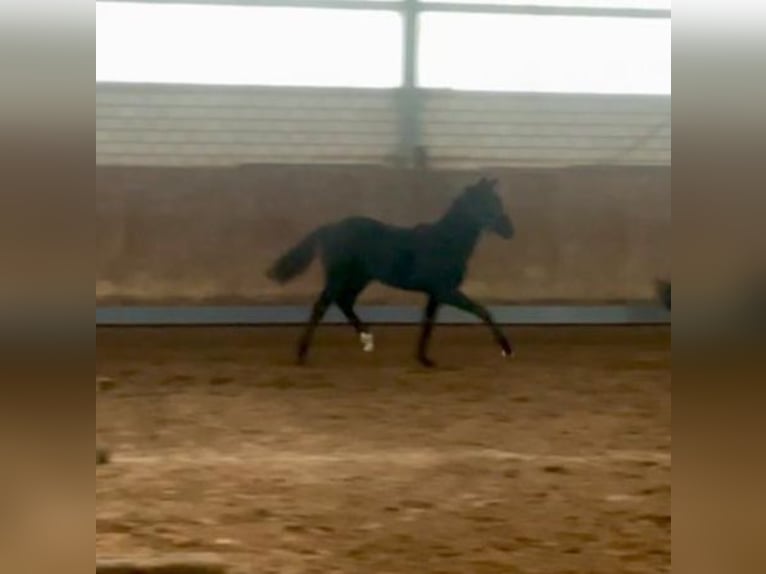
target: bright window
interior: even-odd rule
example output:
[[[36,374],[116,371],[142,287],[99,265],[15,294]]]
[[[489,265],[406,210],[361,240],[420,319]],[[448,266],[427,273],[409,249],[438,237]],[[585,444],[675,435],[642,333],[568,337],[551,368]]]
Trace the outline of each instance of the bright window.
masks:
[[[318,86],[393,87],[402,84],[402,24],[400,15],[396,12],[197,5],[169,5],[96,2],[97,39],[96,82],[113,82]]]
[[[669,94],[671,90],[671,25],[668,19],[581,17],[448,13],[430,13],[422,14],[420,25],[419,84],[423,87],[502,91],[658,94]]]
[[[97,44],[96,81],[113,82],[317,86],[392,87],[402,85],[402,22],[399,13],[385,11],[284,8],[234,6],[96,2]],[[581,17],[428,12],[420,15],[418,69],[422,87],[496,91],[667,94],[671,93],[671,28],[670,19]],[[670,0],[456,0],[460,3],[485,2],[510,4],[669,9]]]

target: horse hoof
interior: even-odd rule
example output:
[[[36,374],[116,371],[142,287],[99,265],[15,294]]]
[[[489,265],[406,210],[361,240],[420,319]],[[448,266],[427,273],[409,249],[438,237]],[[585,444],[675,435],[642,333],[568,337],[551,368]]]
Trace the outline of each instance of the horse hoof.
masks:
[[[503,358],[514,358],[516,354],[515,350],[508,350],[510,351],[503,350],[501,353]]]
[[[425,357],[420,357],[419,360],[420,364],[424,367],[429,368],[435,368],[437,364],[433,361]]]
[[[96,447],[96,465],[102,465],[107,464],[111,461],[111,457],[109,452],[106,448],[100,447]]]

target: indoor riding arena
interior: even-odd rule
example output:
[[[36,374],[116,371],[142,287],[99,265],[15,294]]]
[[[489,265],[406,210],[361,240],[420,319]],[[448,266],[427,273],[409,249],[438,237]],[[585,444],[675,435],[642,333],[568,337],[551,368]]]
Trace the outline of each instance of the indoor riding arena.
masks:
[[[96,164],[96,572],[104,574],[653,574],[671,571],[671,314],[657,292],[658,282],[670,281],[671,185],[670,3],[656,2],[430,2],[426,0],[331,0],[232,2],[97,1]],[[298,347],[324,283],[322,243],[307,271],[284,285],[269,277],[274,262],[319,227],[358,215],[405,228],[437,222],[482,178],[489,178],[516,233],[505,239],[486,226],[471,252],[461,290],[477,307],[440,304],[428,352],[436,366],[423,366],[417,352],[428,294],[372,282],[355,304],[364,326],[359,333],[335,304],[318,325],[305,361],[297,361]],[[405,259],[441,281],[430,262],[446,260],[437,241]],[[506,358],[478,309],[485,305],[515,351]],[[365,253],[365,244],[349,242],[348,252]],[[612,57],[598,59],[605,41]]]

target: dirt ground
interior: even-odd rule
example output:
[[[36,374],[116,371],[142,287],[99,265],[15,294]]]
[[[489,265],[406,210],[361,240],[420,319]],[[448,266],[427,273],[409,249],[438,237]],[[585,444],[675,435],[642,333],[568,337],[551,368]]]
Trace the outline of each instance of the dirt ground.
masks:
[[[320,327],[310,366],[301,368],[291,364],[297,328],[98,329],[97,334],[97,377],[110,377],[115,387],[97,394],[97,440],[113,449],[113,463],[96,468],[96,556],[195,551],[219,553],[241,573],[390,574],[580,574],[657,573],[670,571],[671,423],[670,329],[663,327],[562,328],[549,327],[509,329],[519,352],[514,360],[503,360],[483,327],[438,327],[431,352],[441,368],[429,372],[413,361],[415,328],[378,327],[376,352],[364,354],[350,327]]]

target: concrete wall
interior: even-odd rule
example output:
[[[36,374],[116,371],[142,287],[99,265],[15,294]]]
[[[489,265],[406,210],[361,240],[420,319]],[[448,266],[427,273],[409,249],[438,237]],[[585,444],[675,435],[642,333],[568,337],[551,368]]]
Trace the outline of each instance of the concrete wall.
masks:
[[[310,301],[320,286],[318,268],[285,289],[266,281],[263,273],[273,259],[315,226],[351,214],[364,214],[404,226],[438,217],[462,186],[476,177],[478,172],[453,170],[416,170],[363,166],[262,165],[241,167],[140,167],[96,166],[97,273],[96,304],[243,303]],[[512,243],[489,237],[481,241],[465,290],[487,302],[545,301],[594,302],[652,298],[652,280],[670,271],[670,167],[593,167],[566,169],[502,168],[481,171],[500,178],[507,208],[516,223],[519,235]],[[376,287],[364,296],[366,302],[407,302],[421,299]]]

